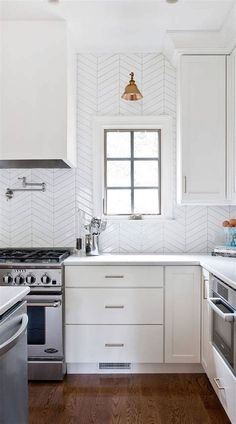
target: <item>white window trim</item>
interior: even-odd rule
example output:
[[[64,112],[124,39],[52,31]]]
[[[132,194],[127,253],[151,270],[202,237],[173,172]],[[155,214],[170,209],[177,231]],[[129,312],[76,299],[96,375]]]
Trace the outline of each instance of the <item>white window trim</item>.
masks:
[[[128,220],[130,216],[111,216],[103,215],[104,181],[104,130],[115,129],[161,129],[161,161],[163,165],[161,167],[161,182],[162,186],[161,193],[161,215],[155,215],[143,216],[143,220],[166,220],[173,219],[173,189],[172,185],[173,177],[172,126],[172,117],[165,115],[158,116],[103,116],[95,117],[93,123],[93,195],[94,215],[103,217],[110,221],[115,220]]]

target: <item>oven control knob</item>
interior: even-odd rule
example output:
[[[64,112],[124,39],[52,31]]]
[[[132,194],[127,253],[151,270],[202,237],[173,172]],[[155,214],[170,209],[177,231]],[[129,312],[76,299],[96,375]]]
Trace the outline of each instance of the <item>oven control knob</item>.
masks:
[[[3,278],[3,283],[7,284],[11,284],[13,280],[12,276],[8,274],[9,275],[4,275]]]
[[[15,283],[18,285],[20,285],[24,283],[24,277],[20,274],[16,276],[15,279]]]
[[[48,274],[45,273],[41,278],[41,282],[44,284],[49,284],[51,281],[51,279]]]
[[[29,284],[34,284],[36,280],[35,276],[31,274],[28,274],[26,277],[26,283]]]

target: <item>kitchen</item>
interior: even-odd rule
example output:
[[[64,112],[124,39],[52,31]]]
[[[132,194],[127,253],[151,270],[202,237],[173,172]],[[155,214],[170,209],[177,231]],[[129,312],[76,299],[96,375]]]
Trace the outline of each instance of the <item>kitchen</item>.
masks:
[[[236,33],[236,5],[234,0],[177,0],[133,1],[7,0],[0,3],[0,129],[0,372],[0,424],[47,423],[142,423],[236,423],[236,339],[235,332],[236,288],[235,247],[236,189],[235,163]]]

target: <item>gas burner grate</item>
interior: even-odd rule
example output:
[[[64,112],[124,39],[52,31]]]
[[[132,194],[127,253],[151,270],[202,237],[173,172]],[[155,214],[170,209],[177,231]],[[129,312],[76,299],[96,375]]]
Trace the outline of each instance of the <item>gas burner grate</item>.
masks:
[[[18,262],[27,263],[40,262],[38,263],[45,262],[49,263],[51,262],[55,263],[59,263],[63,260],[70,255],[70,250],[52,248],[46,249],[30,249],[32,248],[27,249],[23,248],[24,249],[0,249],[0,261]]]

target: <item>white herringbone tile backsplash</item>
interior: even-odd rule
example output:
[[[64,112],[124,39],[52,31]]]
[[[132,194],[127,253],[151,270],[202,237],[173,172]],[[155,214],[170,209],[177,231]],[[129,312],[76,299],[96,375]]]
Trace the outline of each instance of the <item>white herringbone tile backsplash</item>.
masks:
[[[54,169],[4,170],[0,170],[0,247],[55,246],[74,246],[79,224],[78,209],[84,210],[86,217],[91,216],[93,208],[92,123],[93,117],[97,115],[152,115],[167,114],[173,118],[173,149],[175,154],[176,124],[176,71],[162,54],[149,53],[128,55],[124,54],[103,55],[99,56],[79,54],[77,60],[77,169],[69,170]],[[176,205],[174,209],[174,220],[163,222],[127,221],[109,222],[106,230],[101,236],[101,248],[102,252],[141,253],[209,252],[217,244],[222,243],[224,236],[221,225],[222,221],[230,217],[236,217],[236,207],[215,207],[185,206],[181,207]],[[26,176],[31,181],[46,182],[46,193],[15,193],[14,198],[7,202],[5,196],[6,187],[19,186],[18,177]],[[127,82],[131,70],[135,72],[135,77],[144,96],[143,101],[131,103],[123,101],[120,97]],[[173,185],[175,199],[176,175],[175,171]]]

